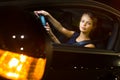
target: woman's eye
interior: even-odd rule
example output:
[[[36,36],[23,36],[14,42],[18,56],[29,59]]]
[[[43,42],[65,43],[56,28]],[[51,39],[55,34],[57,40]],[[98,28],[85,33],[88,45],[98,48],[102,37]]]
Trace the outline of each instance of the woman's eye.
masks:
[[[91,25],[91,23],[89,22],[86,24]]]
[[[84,23],[84,20],[81,20],[82,23]]]

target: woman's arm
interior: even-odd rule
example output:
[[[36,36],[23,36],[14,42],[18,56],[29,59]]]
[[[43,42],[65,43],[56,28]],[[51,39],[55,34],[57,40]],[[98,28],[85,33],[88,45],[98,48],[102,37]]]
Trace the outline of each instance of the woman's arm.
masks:
[[[45,25],[46,30],[48,33],[53,42],[60,44],[62,43],[58,40],[58,39],[53,33],[48,23],[46,23],[46,27]]]
[[[88,44],[83,47],[91,48],[95,48],[95,45],[93,44]]]
[[[61,43],[56,36],[52,33],[53,34],[49,34],[53,42],[58,43],[56,44],[61,44]]]
[[[34,11],[35,15],[39,17],[39,14],[41,14],[47,17],[48,19],[58,31],[65,35],[65,36],[70,37],[73,35],[74,31],[71,31],[63,27],[61,23],[58,21],[50,14],[46,11],[42,10],[38,11]]]

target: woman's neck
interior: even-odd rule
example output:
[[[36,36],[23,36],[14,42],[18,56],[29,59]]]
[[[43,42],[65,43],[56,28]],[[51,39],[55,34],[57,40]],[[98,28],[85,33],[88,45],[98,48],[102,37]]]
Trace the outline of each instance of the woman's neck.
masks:
[[[89,34],[87,33],[85,33],[81,32],[80,34],[76,39],[77,43],[78,42],[86,40],[90,40]]]

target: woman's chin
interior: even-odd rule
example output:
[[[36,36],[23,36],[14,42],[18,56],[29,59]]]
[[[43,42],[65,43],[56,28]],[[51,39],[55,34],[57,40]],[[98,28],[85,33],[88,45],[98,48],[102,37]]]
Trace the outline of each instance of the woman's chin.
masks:
[[[82,29],[79,31],[86,33],[86,30],[82,30]]]

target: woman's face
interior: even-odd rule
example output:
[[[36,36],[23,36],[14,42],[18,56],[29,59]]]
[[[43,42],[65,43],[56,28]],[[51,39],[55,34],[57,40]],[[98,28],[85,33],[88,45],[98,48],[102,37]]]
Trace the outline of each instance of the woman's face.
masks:
[[[82,16],[80,21],[79,28],[81,32],[87,33],[91,32],[91,31],[93,28],[93,20],[90,18],[88,14],[83,14],[83,16]]]

